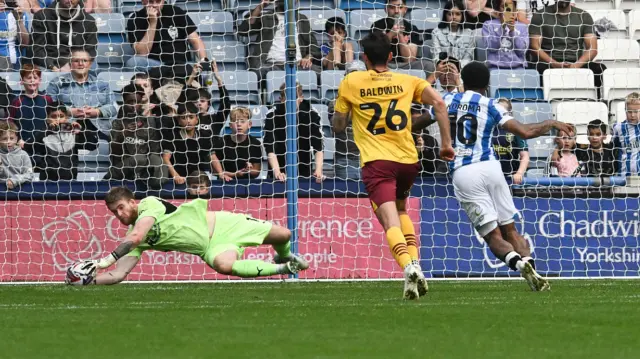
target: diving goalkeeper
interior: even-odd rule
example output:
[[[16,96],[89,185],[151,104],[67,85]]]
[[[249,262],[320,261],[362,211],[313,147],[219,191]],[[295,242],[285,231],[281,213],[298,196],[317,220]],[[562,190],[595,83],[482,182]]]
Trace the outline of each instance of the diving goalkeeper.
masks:
[[[99,269],[106,269],[116,264],[115,269],[98,274],[93,281],[73,282],[68,276],[66,282],[70,284],[88,284],[107,285],[119,283],[125,279],[138,262],[144,250],[174,251],[198,255],[213,269],[220,274],[248,277],[272,276],[278,274],[294,274],[309,267],[308,263],[302,258],[291,253],[290,248],[291,231],[286,228],[241,214],[219,211],[207,211],[207,200],[197,199],[177,206],[156,197],[146,197],[138,203],[130,189],[123,187],[117,187],[110,190],[105,199],[108,208],[122,224],[130,226],[128,233],[119,246],[105,258],[91,262]],[[276,264],[255,260],[240,260],[245,247],[259,246],[263,244],[272,245],[277,254],[274,258]]]

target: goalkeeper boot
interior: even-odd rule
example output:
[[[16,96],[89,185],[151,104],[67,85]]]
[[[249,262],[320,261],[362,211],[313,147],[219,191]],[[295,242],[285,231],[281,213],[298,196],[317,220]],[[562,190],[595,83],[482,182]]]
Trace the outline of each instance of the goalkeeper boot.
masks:
[[[420,265],[414,265],[418,273],[417,288],[420,297],[425,296],[428,292],[428,284]]]
[[[275,264],[282,264],[287,263],[292,260],[294,256],[290,253],[289,255],[285,257],[282,257],[276,253],[273,258]]]
[[[292,255],[291,258],[286,264],[291,274],[295,274],[299,272],[300,271],[305,270],[309,268],[309,264],[305,259],[300,256],[296,255]]]
[[[528,283],[532,290],[537,291],[546,291],[550,290],[550,285],[548,280],[539,275],[533,268],[530,263],[525,262],[521,270],[521,274],[525,279]]]
[[[418,284],[419,277],[419,273],[417,269],[416,269],[414,265],[407,265],[404,270],[405,283],[404,288],[404,299],[410,300],[414,300],[419,299]]]

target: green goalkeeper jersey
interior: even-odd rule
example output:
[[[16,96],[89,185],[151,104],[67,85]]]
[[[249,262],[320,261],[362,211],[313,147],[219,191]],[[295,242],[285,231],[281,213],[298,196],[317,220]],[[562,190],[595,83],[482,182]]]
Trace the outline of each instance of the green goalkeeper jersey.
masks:
[[[150,196],[140,201],[138,205],[138,218],[136,222],[145,217],[151,217],[155,219],[155,223],[146,236],[144,241],[127,255],[139,257],[143,251],[151,249],[161,251],[174,251],[203,256],[210,242],[208,225],[206,218],[208,204],[205,199],[197,199],[183,204],[177,207],[169,202]],[[133,229],[132,225],[129,230]]]

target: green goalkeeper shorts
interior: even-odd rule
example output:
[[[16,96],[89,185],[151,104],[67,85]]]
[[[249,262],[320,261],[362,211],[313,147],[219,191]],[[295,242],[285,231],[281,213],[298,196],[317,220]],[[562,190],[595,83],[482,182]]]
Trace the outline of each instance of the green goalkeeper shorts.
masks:
[[[224,252],[231,250],[236,250],[239,259],[243,256],[244,248],[261,245],[273,226],[273,224],[269,222],[253,218],[248,215],[228,212],[220,211],[215,213],[215,224],[214,231],[204,255],[202,258],[210,267],[213,267],[213,262],[216,256]]]

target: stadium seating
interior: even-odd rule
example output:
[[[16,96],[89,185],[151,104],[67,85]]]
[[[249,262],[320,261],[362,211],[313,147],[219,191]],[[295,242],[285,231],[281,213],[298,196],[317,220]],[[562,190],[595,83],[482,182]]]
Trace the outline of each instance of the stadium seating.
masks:
[[[400,73],[408,75],[417,77],[422,79],[426,79],[426,74],[423,70],[411,69],[392,69],[391,71],[396,73]]]
[[[635,40],[640,40],[640,10],[633,10],[628,13],[629,19],[629,37]]]
[[[434,9],[416,8],[410,14],[410,18],[411,24],[417,27],[419,31],[423,32],[431,31],[436,28],[442,17],[442,11],[438,9]]]
[[[115,38],[111,36],[112,35],[117,35],[124,36],[126,32],[126,22],[125,18],[122,14],[118,13],[107,13],[103,14],[92,14],[95,20],[96,25],[98,32],[98,37],[99,41],[103,41],[103,39],[109,40]],[[110,35],[105,38],[104,35]]]
[[[626,17],[625,13],[621,10],[608,9],[606,10],[588,10],[588,13],[591,15],[594,22],[604,18],[610,20],[616,28],[609,30],[606,34],[607,39],[616,38],[627,38],[627,24]]]
[[[205,40],[218,41],[227,41],[234,40],[233,15],[228,12],[189,12],[189,16],[197,26],[199,35]]]
[[[640,68],[629,68],[625,69],[606,69],[603,75],[603,99],[608,102],[611,116],[611,123],[620,122],[626,119],[625,108],[625,97],[630,93],[640,91]]]
[[[325,102],[329,102],[333,100],[337,97],[337,93],[338,89],[340,83],[344,77],[344,71],[338,70],[332,70],[328,71],[323,71],[321,74],[321,78],[320,93],[321,97]]]
[[[519,121],[526,124],[534,123],[538,123],[550,119],[552,119],[553,115],[551,105],[545,102],[529,102],[523,103],[514,102],[512,105],[512,110],[514,118]]]
[[[592,71],[588,69],[548,69],[543,73],[544,91],[544,99],[548,101],[564,99],[597,99],[597,92],[594,83],[594,75]]]
[[[220,73],[230,96],[232,104],[243,105],[256,105],[260,104],[260,97],[259,82],[256,73],[248,71],[236,71],[232,72],[226,71]],[[214,99],[219,98],[218,86],[215,84],[210,87],[210,90]]]
[[[327,161],[333,161],[335,153],[335,138],[331,137],[325,137],[323,138],[324,154],[324,160]]]
[[[607,68],[632,68],[640,66],[640,46],[637,41],[626,39],[598,39],[598,53],[595,60],[601,62],[607,66]]]
[[[491,71],[490,90],[490,96],[496,98],[505,97],[514,100],[537,101],[543,99],[543,94],[540,88],[539,73],[535,70],[511,70],[497,69]]]
[[[205,12],[217,10],[223,9],[222,8],[223,1],[219,0],[175,0],[174,4],[179,7],[188,12],[196,12],[200,11]]]
[[[352,10],[356,11],[362,9],[383,9],[386,3],[382,1],[370,0],[338,0],[340,8],[344,10]]]
[[[566,101],[558,103],[558,104],[554,114],[556,120],[572,124],[576,127],[577,137],[577,142],[583,144],[588,144],[587,133],[587,124],[593,120],[600,120],[607,124],[609,120],[609,114],[607,105],[601,102]]]
[[[317,82],[317,74],[312,71],[297,71],[297,81],[302,86],[304,98],[309,100],[314,103],[320,100],[318,83]],[[270,71],[267,75],[266,81],[267,103],[270,104],[280,101],[280,87],[285,81],[285,71]]]
[[[624,101],[615,101],[611,103],[610,112],[612,117],[612,121],[609,123],[617,123],[622,122],[626,120],[626,105]]]
[[[617,9],[616,2],[621,1],[619,0],[575,0],[575,6],[581,9],[586,10],[612,9]]]
[[[339,9],[319,9],[313,8],[311,9],[300,10],[300,14],[305,15],[309,20],[311,27],[312,32],[316,35],[317,39],[320,44],[324,43],[322,34],[323,36],[325,29],[325,24],[328,19],[334,17],[339,17],[343,19],[346,24],[347,19],[347,15],[343,10]]]
[[[245,70],[247,69],[246,56],[246,46],[239,42],[232,40],[227,40],[225,41],[204,41],[206,49],[212,60],[215,60],[220,71],[228,71]]]
[[[103,140],[99,140],[97,149],[92,151],[82,150],[78,150],[78,157],[79,161],[78,170],[80,172],[107,172],[110,165],[109,158],[110,148],[109,143]]]
[[[555,136],[545,136],[532,139],[526,140],[530,159],[530,169],[537,169],[535,168],[543,169],[546,165],[547,159],[556,147],[555,142]]]
[[[357,41],[369,33],[374,22],[382,18],[386,17],[385,11],[381,9],[375,10],[357,10],[351,11],[350,15],[349,26],[349,33],[351,37]]]

